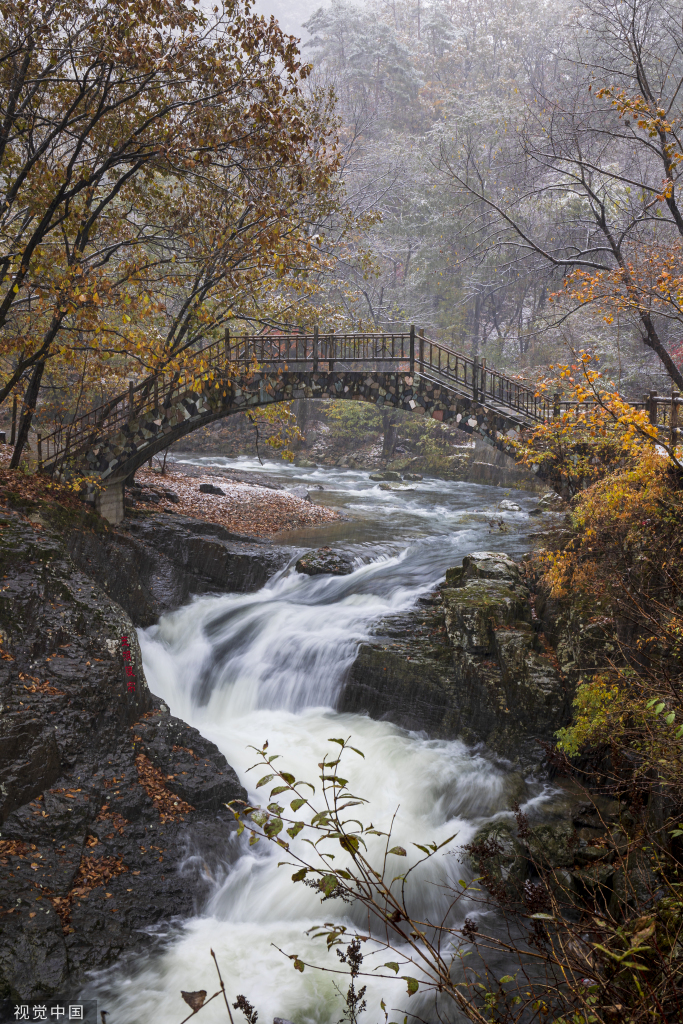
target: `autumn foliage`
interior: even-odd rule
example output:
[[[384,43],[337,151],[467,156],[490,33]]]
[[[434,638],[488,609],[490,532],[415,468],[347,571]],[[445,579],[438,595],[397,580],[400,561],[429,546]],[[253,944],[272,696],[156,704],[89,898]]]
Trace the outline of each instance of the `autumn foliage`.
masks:
[[[321,222],[340,207],[334,128],[328,96],[301,91],[311,67],[301,61],[294,41],[274,21],[252,14],[249,0],[229,0],[206,15],[199,6],[170,0],[146,3],[3,0],[0,4],[0,395],[0,404],[17,389],[23,390],[24,411],[18,447],[22,449],[41,388],[48,383],[55,412],[65,396],[67,413],[121,387],[121,379],[161,371],[205,377],[198,350],[237,322],[263,320],[310,295],[315,273],[323,269]]]

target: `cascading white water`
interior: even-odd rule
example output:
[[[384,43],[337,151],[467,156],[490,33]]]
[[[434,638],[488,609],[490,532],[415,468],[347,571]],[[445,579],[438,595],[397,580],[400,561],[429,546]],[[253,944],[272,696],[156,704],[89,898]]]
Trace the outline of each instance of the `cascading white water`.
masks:
[[[161,619],[159,625],[139,634],[149,688],[167,702],[172,713],[193,725],[221,749],[256,802],[264,798],[253,790],[258,775],[246,771],[256,757],[247,747],[269,741],[269,751],[283,755],[280,764],[299,778],[316,782],[317,767],[333,736],[351,736],[366,758],[351,756],[344,770],[352,791],[370,799],[364,818],[385,829],[397,809],[394,842],[414,851],[413,842],[441,841],[457,832],[456,845],[466,843],[481,822],[498,813],[509,813],[509,775],[459,742],[430,740],[387,723],[333,711],[335,699],[358,644],[381,616],[408,609],[469,551],[494,546],[518,553],[524,539],[525,515],[505,513],[513,532],[504,538],[486,533],[486,513],[473,517],[468,508],[491,506],[501,498],[495,488],[430,481],[417,491],[389,493],[402,532],[413,539],[397,554],[396,526],[385,551],[369,562],[367,542],[356,530],[343,546],[360,561],[356,570],[347,577],[303,577],[288,569],[255,594],[204,597]],[[116,1024],[142,1024],[156,1019],[171,1024],[184,1016],[179,990],[215,989],[215,974],[208,950],[214,948],[232,998],[241,992],[255,1005],[264,1024],[277,1015],[302,1023],[332,1024],[340,1019],[342,1004],[335,982],[345,991],[344,977],[307,970],[301,975],[275,947],[322,966],[339,966],[324,950],[324,943],[304,935],[317,921],[353,919],[354,909],[332,900],[321,907],[318,893],[290,880],[291,868],[277,866],[284,852],[264,842],[249,848],[243,838],[225,860],[236,862],[216,884],[203,914],[188,921],[166,950],[133,972],[95,981],[92,991],[107,991],[107,1005]],[[369,486],[365,475],[332,473],[325,476],[325,488],[336,487],[337,504],[365,510],[366,534],[383,534],[387,494]],[[420,870],[412,889],[413,905],[427,918],[444,910],[443,884],[467,876],[467,867],[454,855],[442,855]],[[407,1004],[404,981],[369,981],[367,1023],[384,1020],[378,1004],[382,997],[390,1008]],[[226,1021],[225,1006],[217,1000],[201,1012],[204,1024]],[[371,969],[387,956],[365,962]],[[462,920],[465,906],[454,911]]]

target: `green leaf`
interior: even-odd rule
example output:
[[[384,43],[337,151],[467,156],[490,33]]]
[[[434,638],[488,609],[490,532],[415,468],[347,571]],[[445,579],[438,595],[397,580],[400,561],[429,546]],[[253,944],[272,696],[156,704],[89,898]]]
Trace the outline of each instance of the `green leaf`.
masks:
[[[515,977],[508,975],[506,975],[499,979],[499,983],[501,984],[513,982],[515,981]]]
[[[329,896],[334,890],[338,884],[336,875],[328,874],[322,877],[318,882],[319,888],[323,891],[326,896]]]
[[[344,779],[339,776],[333,775],[327,776],[322,774],[321,781],[331,783],[335,786],[339,786],[340,788],[344,788],[347,786],[348,780]]]
[[[654,711],[655,715],[659,715],[665,707],[665,703],[661,701],[654,709]]]
[[[417,992],[419,987],[419,984],[417,980],[411,977],[406,976],[402,976],[403,980],[406,980],[407,984],[407,991],[409,996],[411,996]]]
[[[426,847],[422,845],[415,843],[411,844],[415,846],[418,848],[418,849],[426,854],[430,854],[430,850]]]
[[[264,831],[267,837],[272,838],[278,835],[284,826],[281,818],[275,817],[267,822],[264,827]]]
[[[398,963],[394,962],[388,962],[383,965],[386,967],[393,970],[397,975],[398,973],[399,967]]]
[[[271,791],[270,798],[283,792],[289,791],[291,788],[290,786],[286,786],[277,786]]]
[[[238,824],[237,829],[237,836],[241,835],[244,830],[245,827],[244,822],[240,821]]]
[[[259,810],[254,811],[251,815],[252,820],[258,825],[262,827],[267,820],[267,814],[263,811],[259,809]]]
[[[295,782],[295,776],[290,773],[284,772],[280,772],[280,776],[284,781],[290,785]]]
[[[304,828],[304,822],[297,822],[293,824],[286,830],[288,835],[292,838],[295,838],[298,833]]]
[[[407,856],[406,850],[400,846],[396,846],[387,851],[391,854],[404,857]]]
[[[302,868],[297,871],[291,875],[292,881],[296,882],[300,881],[304,879],[307,873],[307,868]]]
[[[290,806],[293,811],[296,811],[307,802],[304,798],[296,798],[295,800],[291,801]]]
[[[345,740],[337,738],[328,738],[328,742],[333,742],[343,747],[345,746]]]
[[[664,717],[664,721],[669,725],[670,725],[674,722],[675,718],[675,711],[672,711]]]
[[[356,753],[364,759],[365,757],[364,753],[360,750],[357,748],[350,746],[346,749],[349,749]]]
[[[282,807],[276,803],[270,803],[267,809],[272,813],[276,815],[281,815],[283,811]]]
[[[300,959],[296,958],[294,960],[294,968],[302,973],[304,972],[304,964]]]
[[[275,776],[274,774],[270,774],[265,776],[257,783],[256,788],[259,788],[264,785],[271,781]]]
[[[252,846],[258,843],[260,837],[258,836],[254,833],[252,833],[249,840],[249,845]]]
[[[554,920],[553,916],[545,913],[535,913],[531,915],[531,919],[538,920]]]
[[[346,836],[339,839],[339,842],[343,849],[352,854],[354,854],[358,851],[359,845],[359,841],[357,837],[353,836]]]

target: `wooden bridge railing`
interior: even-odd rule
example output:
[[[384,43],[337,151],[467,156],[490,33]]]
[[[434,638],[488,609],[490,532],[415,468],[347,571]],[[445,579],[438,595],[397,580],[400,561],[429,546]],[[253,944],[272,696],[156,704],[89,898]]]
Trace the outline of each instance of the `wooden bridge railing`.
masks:
[[[539,396],[532,387],[446,345],[425,338],[423,332],[410,331],[396,334],[323,334],[316,328],[311,334],[231,336],[227,330],[224,338],[194,352],[195,369],[233,377],[250,371],[259,372],[398,372],[414,374],[499,411],[513,413],[530,426],[556,417],[576,404],[561,400],[559,396]],[[144,414],[159,418],[164,410],[188,393],[187,377],[191,375],[191,369],[182,375],[178,373],[148,377],[136,386],[131,381],[128,390],[57,429],[44,438],[38,435],[38,464],[55,469],[73,455],[120,431],[128,422]],[[672,437],[678,437],[679,408],[682,400],[676,391],[668,400],[651,392],[636,407],[647,409],[652,423],[669,429]]]

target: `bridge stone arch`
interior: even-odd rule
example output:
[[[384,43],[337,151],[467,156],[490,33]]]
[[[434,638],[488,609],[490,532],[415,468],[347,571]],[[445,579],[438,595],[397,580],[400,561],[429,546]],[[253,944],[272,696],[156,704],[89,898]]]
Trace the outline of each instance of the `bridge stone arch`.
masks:
[[[163,407],[147,409],[121,423],[115,433],[95,438],[72,455],[71,466],[77,461],[79,470],[100,479],[100,489],[95,501],[102,514],[113,523],[120,522],[124,514],[124,485],[146,461],[196,429],[235,413],[299,398],[322,399],[340,399],[373,403],[379,407],[406,411],[445,423],[453,423],[466,432],[478,436],[497,449],[514,458],[514,443],[528,424],[522,414],[456,392],[444,383],[414,372],[370,370],[287,371],[265,368],[259,371],[248,370],[230,378],[218,378],[201,391],[187,391],[176,396]],[[546,482],[559,491],[563,490],[561,481],[548,478]],[[66,471],[55,464],[53,468],[58,474]]]

